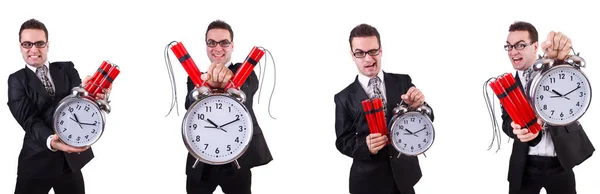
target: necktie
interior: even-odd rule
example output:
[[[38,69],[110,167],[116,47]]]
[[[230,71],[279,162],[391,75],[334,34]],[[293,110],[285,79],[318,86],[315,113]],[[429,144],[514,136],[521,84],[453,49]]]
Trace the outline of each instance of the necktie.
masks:
[[[47,66],[37,67],[36,73],[38,77],[42,82],[46,90],[51,97],[54,97],[54,90],[52,84],[47,76]]]
[[[387,111],[386,100],[383,96],[379,86],[380,85],[380,81],[379,77],[375,77],[370,79],[369,84],[372,88],[373,90],[373,94],[372,98],[380,98],[382,101],[383,106],[384,110],[384,116]]]

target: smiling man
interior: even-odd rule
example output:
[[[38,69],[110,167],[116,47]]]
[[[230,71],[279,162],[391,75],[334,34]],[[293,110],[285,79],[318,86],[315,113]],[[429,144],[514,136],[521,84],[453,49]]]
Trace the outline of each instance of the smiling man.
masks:
[[[390,123],[393,113],[393,108],[402,100],[413,108],[425,104],[425,98],[422,92],[414,86],[409,75],[383,72],[381,59],[383,50],[377,29],[367,24],[360,24],[351,30],[349,39],[351,55],[359,72],[354,82],[338,93],[334,97],[336,107],[335,114],[336,147],[341,153],[353,159],[353,163],[350,172],[350,194],[368,194],[372,193],[383,194],[414,194],[414,186],[422,177],[418,157],[403,155],[397,157],[399,152],[390,144],[386,144],[388,137],[379,133],[370,134],[367,121],[363,113],[362,101],[371,98],[382,98],[385,112],[386,123]],[[433,110],[430,118],[433,122]]]
[[[215,165],[205,164],[201,162],[194,168],[191,168],[196,160],[192,155],[188,153],[186,168],[187,179],[186,188],[188,194],[212,194],[218,185],[225,194],[251,194],[251,168],[268,164],[273,159],[253,110],[253,98],[258,89],[259,82],[256,74],[253,70],[245,82],[240,88],[246,95],[246,100],[244,104],[252,117],[254,133],[247,150],[238,160],[240,166],[240,170],[232,163],[221,165]],[[206,52],[211,64],[206,73],[202,75],[202,79],[206,81],[213,88],[219,88],[223,89],[229,83],[233,75],[240,67],[242,63],[232,63],[231,58],[234,48],[233,35],[233,31],[230,25],[221,20],[217,20],[210,23],[205,34]],[[187,86],[188,94],[194,89],[194,85],[192,81],[188,76]],[[194,101],[189,94],[186,100],[185,107],[187,110]]]
[[[576,194],[576,187],[573,167],[580,164],[589,158],[595,150],[579,122],[575,122],[565,126],[553,126],[549,124],[541,131],[534,134],[514,123],[506,111],[502,107],[503,131],[514,140],[509,166],[508,180],[510,183],[509,194],[538,194],[543,187],[548,194]],[[516,71],[516,83],[523,91],[523,86],[528,83],[526,72],[531,70],[536,59],[536,53],[539,46],[538,41],[538,32],[532,24],[525,22],[519,21],[510,25],[508,37],[504,46],[513,67]],[[549,32],[547,39],[541,47],[545,52],[547,59],[565,59],[571,50],[571,39],[559,32]],[[538,118],[539,123],[543,122]]]
[[[13,116],[25,132],[23,144],[18,161],[17,181],[15,190],[15,194],[47,194],[52,188],[56,194],[85,193],[83,176],[81,169],[95,157],[90,147],[78,148],[69,146],[60,141],[54,133],[53,124],[53,114],[60,100],[69,95],[72,88],[82,83],[79,75],[72,62],[68,61],[60,62],[49,62],[47,55],[50,45],[48,39],[48,31],[43,23],[31,18],[22,24],[19,33],[19,41],[21,53],[26,66],[11,74],[8,79],[8,106]],[[97,96],[103,98],[104,93]],[[85,82],[90,76],[86,76]]]

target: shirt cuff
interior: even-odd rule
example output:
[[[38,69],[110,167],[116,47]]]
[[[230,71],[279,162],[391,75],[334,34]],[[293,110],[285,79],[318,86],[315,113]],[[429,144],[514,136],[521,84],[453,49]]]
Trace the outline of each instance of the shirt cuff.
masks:
[[[50,135],[47,140],[46,144],[48,148],[49,149],[53,152],[55,152],[58,150],[52,149],[51,144],[51,142],[52,138],[56,135],[52,134],[54,135]]]

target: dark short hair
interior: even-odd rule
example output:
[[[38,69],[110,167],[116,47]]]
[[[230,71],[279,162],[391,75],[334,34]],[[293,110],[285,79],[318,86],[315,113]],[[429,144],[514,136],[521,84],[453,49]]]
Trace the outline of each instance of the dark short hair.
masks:
[[[511,24],[509,28],[509,32],[520,31],[527,31],[529,34],[529,38],[531,39],[532,43],[534,43],[538,41],[538,33],[535,27],[530,23],[522,21],[517,21],[512,24]]]
[[[48,31],[45,25],[41,22],[35,19],[29,19],[22,24],[19,31],[19,41],[21,41],[21,35],[24,30],[28,29],[32,29],[43,30],[45,34],[46,40],[47,42],[48,38]]]
[[[366,37],[375,36],[377,39],[379,45],[381,45],[380,36],[380,35],[376,28],[370,25],[366,24],[362,23],[364,24],[360,24],[352,29],[350,33],[349,40],[351,50],[352,48],[352,42],[353,38],[358,37]]]
[[[234,34],[230,25],[225,22],[221,20],[215,20],[209,24],[205,34],[205,40],[207,37],[207,35],[210,30],[215,29],[221,29],[228,30],[230,34],[231,41],[233,41]]]

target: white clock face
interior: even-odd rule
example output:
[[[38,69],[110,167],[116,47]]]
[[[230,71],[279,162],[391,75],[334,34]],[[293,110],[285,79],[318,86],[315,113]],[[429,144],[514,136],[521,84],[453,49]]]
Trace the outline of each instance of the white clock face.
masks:
[[[54,125],[60,139],[67,144],[76,147],[81,147],[90,145],[96,142],[102,134],[104,126],[103,125],[103,116],[101,111],[91,101],[78,98],[73,98],[66,100],[64,105],[59,107],[55,112]]]
[[[417,155],[422,153],[426,151],[432,145],[434,138],[434,129],[431,122],[427,116],[417,112],[408,112],[403,115],[399,117],[393,125],[391,131],[392,143],[396,149],[400,152],[404,154],[411,155]]]
[[[232,98],[224,96],[215,95],[202,99],[189,109],[184,120],[183,127],[183,134],[186,145],[192,154],[199,158],[203,162],[211,164],[223,164],[228,163],[238,158],[246,150],[253,133],[253,126],[252,119],[244,106]]]
[[[552,69],[545,74],[536,85],[534,104],[536,111],[543,120],[552,124],[561,125],[567,124],[576,120],[584,114],[590,102],[591,90],[589,83],[583,74],[573,68],[566,68],[562,68]]]

